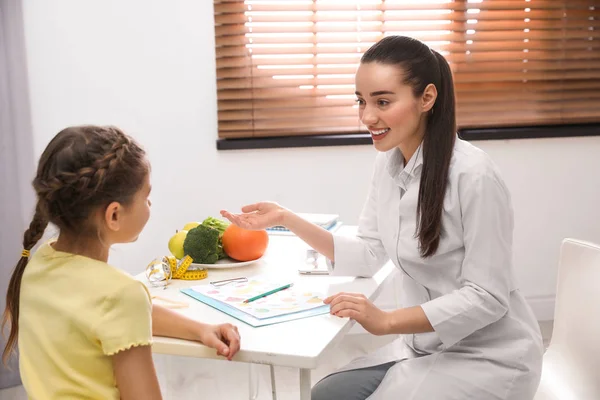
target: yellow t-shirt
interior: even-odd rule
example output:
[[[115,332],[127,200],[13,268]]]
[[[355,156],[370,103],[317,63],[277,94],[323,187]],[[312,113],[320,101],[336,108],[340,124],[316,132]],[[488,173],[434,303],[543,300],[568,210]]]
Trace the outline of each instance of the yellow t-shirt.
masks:
[[[21,286],[18,341],[21,378],[30,399],[119,399],[120,395],[116,383],[111,355],[137,345],[150,345],[152,340],[151,317],[151,299],[146,287],[129,275],[103,262],[54,250],[50,244],[45,244],[34,253],[25,270]]]

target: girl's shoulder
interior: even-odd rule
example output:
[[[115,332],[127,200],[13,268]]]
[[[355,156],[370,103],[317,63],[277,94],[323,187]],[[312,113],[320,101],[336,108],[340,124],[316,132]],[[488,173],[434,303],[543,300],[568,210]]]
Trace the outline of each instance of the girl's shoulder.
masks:
[[[143,284],[126,272],[115,267],[105,262],[86,257],[57,251],[52,248],[51,241],[39,247],[33,255],[26,269],[23,278],[25,283],[35,288],[38,284],[54,288],[57,293],[74,288],[78,289],[70,292],[78,292],[92,294],[100,297],[116,293],[126,288]]]

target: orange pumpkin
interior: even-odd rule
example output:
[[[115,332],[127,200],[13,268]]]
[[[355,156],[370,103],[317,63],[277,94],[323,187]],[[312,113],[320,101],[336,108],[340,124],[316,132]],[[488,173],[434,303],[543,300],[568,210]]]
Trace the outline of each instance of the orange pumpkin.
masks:
[[[247,230],[239,227],[231,223],[224,232],[222,237],[223,251],[231,258],[240,261],[250,261],[262,257],[267,247],[269,239],[267,232],[264,230]]]

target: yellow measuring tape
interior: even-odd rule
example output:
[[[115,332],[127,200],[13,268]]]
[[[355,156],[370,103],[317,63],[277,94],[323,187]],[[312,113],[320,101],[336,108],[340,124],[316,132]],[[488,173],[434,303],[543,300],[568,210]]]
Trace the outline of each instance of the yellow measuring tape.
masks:
[[[194,280],[200,280],[205,279],[208,275],[207,269],[187,271],[192,263],[192,258],[186,255],[184,258],[178,261],[174,256],[165,256],[168,262],[170,267],[173,279]]]

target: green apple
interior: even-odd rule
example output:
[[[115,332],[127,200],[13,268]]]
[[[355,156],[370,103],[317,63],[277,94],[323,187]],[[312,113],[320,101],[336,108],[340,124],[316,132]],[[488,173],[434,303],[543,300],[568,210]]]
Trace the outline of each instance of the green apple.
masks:
[[[180,230],[174,235],[169,239],[168,247],[171,253],[178,259],[182,259],[184,256],[184,242],[188,232],[187,230]]]

